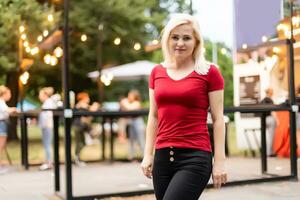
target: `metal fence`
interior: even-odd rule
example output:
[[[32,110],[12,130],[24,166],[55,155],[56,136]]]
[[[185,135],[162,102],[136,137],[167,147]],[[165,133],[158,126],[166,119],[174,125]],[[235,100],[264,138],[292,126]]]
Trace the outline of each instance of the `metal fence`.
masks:
[[[257,106],[237,107],[233,107],[225,108],[224,112],[225,114],[238,112],[243,113],[257,113],[261,119],[261,146],[260,150],[261,168],[262,178],[248,179],[228,182],[226,186],[245,184],[284,180],[298,180],[297,170],[296,139],[296,115],[297,109],[295,109],[295,105],[280,105],[276,106],[272,105],[255,105]],[[266,113],[272,111],[288,111],[290,115],[290,175],[282,176],[272,174],[268,174],[268,163],[266,151]],[[148,110],[121,112],[103,112],[105,111],[94,112],[82,111],[72,110],[72,117],[91,116],[101,118],[100,122],[102,125],[102,130],[101,139],[102,143],[101,147],[102,151],[102,157],[98,160],[105,160],[105,149],[106,137],[104,133],[104,122],[108,121],[110,124],[110,149],[109,159],[112,163],[114,160],[114,137],[115,133],[113,127],[113,121],[122,117],[131,117],[144,116],[148,114]],[[66,175],[65,180],[67,185],[71,186],[71,189],[67,190],[66,199],[76,199],[80,200],[87,199],[98,199],[115,196],[127,196],[151,193],[154,191],[148,190],[131,191],[119,193],[114,193],[84,196],[73,196],[72,191],[73,191],[72,184],[73,177],[72,176],[71,159],[65,159]],[[59,167],[60,163],[59,146],[59,118],[64,116],[63,111],[56,110],[53,115],[54,129],[54,140],[53,144],[54,152],[54,185],[55,191],[59,196],[60,188],[60,171]],[[36,117],[36,113],[25,113],[20,113],[21,137],[21,144],[22,164],[27,170],[31,164],[28,161],[28,136],[26,119],[30,117]],[[67,157],[71,158],[71,141],[65,141],[65,152]],[[65,140],[72,137],[65,137]],[[212,187],[212,185],[208,185],[208,187]],[[263,175],[268,175],[267,177]]]

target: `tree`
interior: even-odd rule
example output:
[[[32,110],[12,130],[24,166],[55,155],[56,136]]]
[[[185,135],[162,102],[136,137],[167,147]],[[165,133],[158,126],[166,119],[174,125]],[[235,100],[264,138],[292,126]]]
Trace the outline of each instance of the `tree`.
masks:
[[[147,53],[142,50],[143,46],[154,39],[158,38],[161,30],[170,12],[179,11],[183,11],[188,8],[182,0],[93,0],[86,1],[77,0],[72,0],[70,3],[70,30],[68,30],[70,37],[70,71],[71,89],[77,92],[84,90],[90,93],[94,100],[97,95],[96,84],[86,77],[88,72],[96,70],[100,67],[107,67],[134,61],[140,59],[159,59],[160,54],[154,53]],[[37,36],[41,34],[45,28],[50,32],[61,29],[63,20],[59,17],[61,13],[56,11],[62,9],[62,4],[55,7],[47,3],[47,0],[2,0],[0,3],[0,43],[1,47],[0,52],[0,81],[6,81],[8,86],[13,89],[12,92],[14,97],[9,105],[16,105],[18,98],[17,81],[21,71],[19,67],[20,63],[18,56],[18,42],[20,37],[19,26],[24,23],[28,39],[31,43],[35,43]],[[61,90],[61,61],[55,66],[50,66],[44,63],[43,58],[46,53],[53,54],[54,47],[47,50],[40,51],[38,55],[34,57],[24,52],[25,57],[34,58],[35,61],[28,71],[30,72],[30,79],[27,88],[26,95],[37,99],[38,90],[42,87],[47,86],[53,86],[59,93]],[[47,17],[50,13],[54,15],[54,21],[50,25],[47,20]],[[117,46],[113,42],[116,37],[121,38],[121,43]],[[140,50],[134,50],[133,46],[138,43],[142,46]],[[81,41],[81,37],[84,33],[87,37],[86,43]],[[99,25],[103,25],[103,30],[99,30]]]
[[[133,49],[135,43],[139,43],[142,47],[154,39],[159,38],[161,30],[170,12],[171,4],[174,11],[179,9],[183,10],[184,1],[166,0],[126,0],[113,0],[109,1],[103,0],[96,0],[87,1],[73,0],[71,6],[70,13],[71,41],[71,73],[73,78],[71,78],[71,88],[76,92],[84,89],[91,93],[94,98],[97,92],[94,85],[87,79],[86,74],[91,71],[97,70],[101,67],[108,67],[143,59],[152,60],[154,53],[147,53],[142,50],[137,51]],[[112,95],[108,94],[115,88],[111,87],[106,91],[106,100],[111,100]],[[80,37],[83,33],[87,35],[87,41],[84,43],[80,41]],[[113,43],[115,38],[120,38],[121,42],[118,46]],[[97,67],[97,57],[101,56],[101,65]],[[97,47],[101,44],[101,55],[97,54]],[[104,28],[101,30],[98,29],[100,24]],[[76,80],[86,80],[82,83]],[[101,33],[101,41],[98,38]],[[129,89],[124,87],[124,91]]]
[[[19,48],[23,43],[24,41],[28,41],[32,46],[37,43],[36,40],[37,36],[42,33],[45,28],[51,28],[47,22],[47,17],[49,13],[55,14],[53,7],[47,6],[47,4],[41,5],[35,0],[2,0],[0,3],[0,47],[0,78],[3,83],[5,78],[7,86],[12,90],[13,97],[8,104],[11,106],[16,106],[18,99],[18,79],[21,72],[22,74],[22,70],[20,67],[23,57],[31,57],[30,55],[24,53],[24,56],[20,56]],[[9,139],[16,139],[17,137],[15,129],[15,126],[11,126],[10,130],[14,130],[9,135]],[[20,25],[24,27],[24,33],[26,33],[26,39],[22,40],[20,39],[21,35],[19,29]]]
[[[218,59],[218,63],[217,63],[224,78],[225,82],[224,94],[227,94],[225,95],[224,96],[224,106],[233,106],[233,66],[232,59],[230,55],[230,49],[223,43],[217,43],[218,51],[217,49]],[[206,53],[205,51],[206,58],[208,61],[212,61],[212,42],[207,40],[205,40],[205,45]],[[225,48],[228,53],[222,54],[221,51],[222,47],[224,50]]]

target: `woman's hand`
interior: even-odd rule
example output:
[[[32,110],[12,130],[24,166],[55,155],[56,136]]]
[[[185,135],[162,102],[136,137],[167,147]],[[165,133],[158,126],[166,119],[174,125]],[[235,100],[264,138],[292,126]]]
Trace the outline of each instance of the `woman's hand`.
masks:
[[[223,183],[224,185],[227,181],[227,173],[225,169],[225,162],[214,162],[213,166],[213,170],[212,174],[213,184],[215,188],[220,188]]]
[[[146,157],[145,155],[141,163],[141,167],[143,172],[145,176],[151,179],[152,178],[152,174],[153,160],[153,156],[151,155],[147,155]]]

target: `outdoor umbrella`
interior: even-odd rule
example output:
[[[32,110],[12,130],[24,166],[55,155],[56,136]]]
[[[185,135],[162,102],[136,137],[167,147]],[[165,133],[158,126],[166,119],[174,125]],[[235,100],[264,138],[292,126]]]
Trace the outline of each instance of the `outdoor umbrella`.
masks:
[[[144,60],[140,61],[135,62],[108,68],[102,70],[101,75],[109,76],[113,76],[113,80],[137,80],[143,78],[147,78],[150,74],[152,69],[155,67],[156,63],[151,62],[149,61]],[[94,71],[89,73],[88,72],[88,77],[93,78],[98,78],[99,76],[99,71]]]

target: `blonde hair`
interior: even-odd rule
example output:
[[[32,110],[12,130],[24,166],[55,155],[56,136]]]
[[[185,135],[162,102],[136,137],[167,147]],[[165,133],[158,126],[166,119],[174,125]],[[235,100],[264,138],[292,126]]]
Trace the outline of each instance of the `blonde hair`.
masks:
[[[52,87],[45,87],[43,88],[39,91],[45,94],[49,97],[53,95],[54,93],[54,88]]]
[[[3,85],[0,85],[0,97],[1,97],[9,91],[11,90],[7,87]]]
[[[199,24],[195,17],[192,16],[188,14],[174,14],[168,22],[163,30],[162,29],[161,38],[162,49],[164,60],[163,64],[165,68],[166,66],[164,65],[169,65],[172,63],[172,59],[168,46],[168,42],[171,31],[175,28],[180,25],[186,24],[190,24],[192,26],[194,33],[194,35],[197,41],[196,46],[193,52],[193,56],[195,63],[195,71],[200,74],[204,75],[207,74],[210,66],[207,62],[204,56],[204,44],[202,36],[201,38],[200,28]]]

